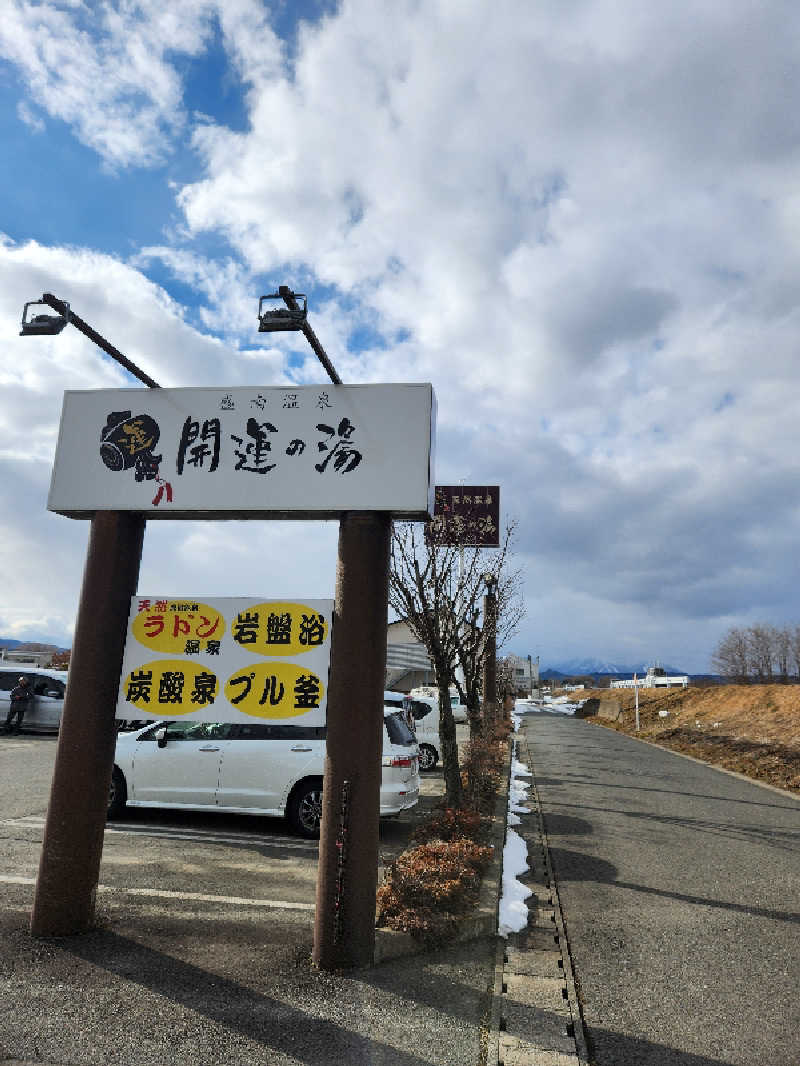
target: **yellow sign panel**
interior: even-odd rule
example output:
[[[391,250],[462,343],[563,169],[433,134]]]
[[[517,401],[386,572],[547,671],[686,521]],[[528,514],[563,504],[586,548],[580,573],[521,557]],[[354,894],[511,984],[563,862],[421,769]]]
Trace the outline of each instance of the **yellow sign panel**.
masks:
[[[272,663],[253,663],[234,673],[225,684],[225,695],[229,703],[238,710],[248,715],[265,719],[295,718],[318,710],[324,693],[324,687],[320,678],[314,673],[292,663],[276,662]]]
[[[271,601],[248,606],[231,619],[231,636],[240,647],[257,655],[286,658],[299,655],[324,645],[328,634],[329,621],[319,611],[299,603]]]
[[[219,682],[217,676],[201,663],[180,659],[149,662],[130,672],[123,680],[122,692],[129,703],[144,711],[153,712],[160,716],[169,717],[184,715],[213,705],[219,690]]]
[[[138,642],[154,652],[172,654],[184,654],[188,646],[195,645],[195,653],[214,653],[214,648],[218,649],[226,628],[224,616],[210,605],[186,600],[155,600],[137,614],[131,626],[131,631]]]
[[[314,598],[290,601],[285,597],[198,597],[139,595],[132,598],[116,715],[121,720],[164,719],[181,716],[207,722],[242,722],[256,718],[321,727],[325,726],[334,601]]]

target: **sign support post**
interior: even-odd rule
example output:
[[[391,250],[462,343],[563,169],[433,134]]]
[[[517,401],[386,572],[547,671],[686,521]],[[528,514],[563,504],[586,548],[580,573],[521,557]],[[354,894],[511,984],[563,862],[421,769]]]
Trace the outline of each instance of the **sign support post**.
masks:
[[[342,517],[340,525],[328,700],[327,744],[312,959],[317,968],[328,970],[372,966],[374,956],[381,766],[391,528],[389,513],[350,512]]]
[[[70,667],[30,926],[33,936],[64,936],[86,931],[92,927],[116,738],[115,709],[131,598],[136,592],[146,519],[138,513],[98,512],[92,519]]]

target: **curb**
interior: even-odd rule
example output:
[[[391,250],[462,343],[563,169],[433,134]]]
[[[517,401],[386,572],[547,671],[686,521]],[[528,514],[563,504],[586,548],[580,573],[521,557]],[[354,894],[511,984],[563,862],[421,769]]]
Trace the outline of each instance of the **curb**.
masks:
[[[517,831],[527,846],[528,869],[523,882],[530,890],[526,928],[498,938],[491,1028],[486,1066],[585,1066],[589,1061],[583,1024],[563,917],[549,851],[531,751],[526,740],[519,737],[527,752],[518,756],[531,774],[530,794],[526,804],[529,821],[521,822]]]
[[[508,799],[512,758],[512,739],[508,737],[505,763],[492,817],[491,842],[493,857],[481,883],[479,900],[474,912],[460,920],[457,932],[450,938],[450,942],[457,943],[487,936],[494,936],[497,931],[499,904],[502,887],[503,851],[505,843]],[[377,927],[375,933],[373,965],[394,959],[436,951],[422,941],[405,932]]]
[[[625,736],[640,743],[647,745],[691,761],[701,766],[707,767],[749,783],[771,791],[781,796],[788,797],[800,802],[800,794],[789,789],[781,788],[759,779],[671,748],[654,740],[649,740],[634,733],[629,733],[623,729],[615,729],[614,724],[610,726],[601,721],[601,725],[605,728],[609,728],[620,735]],[[591,723],[595,715],[582,720]]]

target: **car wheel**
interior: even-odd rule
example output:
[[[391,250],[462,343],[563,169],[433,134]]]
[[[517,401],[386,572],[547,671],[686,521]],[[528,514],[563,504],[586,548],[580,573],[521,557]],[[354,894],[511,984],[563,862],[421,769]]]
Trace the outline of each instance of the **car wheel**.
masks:
[[[315,838],[319,836],[322,811],[322,781],[313,779],[302,783],[293,793],[288,804],[288,819],[293,829],[301,835],[308,838]]]
[[[126,806],[127,796],[127,788],[124,776],[120,769],[114,765],[112,773],[107,814],[109,818],[119,817],[123,812]]]
[[[438,754],[436,750],[433,746],[426,744],[422,744],[419,748],[419,767],[420,771],[432,770],[436,767],[438,760]]]

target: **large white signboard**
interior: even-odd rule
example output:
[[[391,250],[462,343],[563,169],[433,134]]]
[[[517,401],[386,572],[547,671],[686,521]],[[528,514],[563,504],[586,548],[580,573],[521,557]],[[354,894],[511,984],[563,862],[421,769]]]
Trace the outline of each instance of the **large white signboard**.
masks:
[[[47,508],[76,519],[104,510],[144,512],[148,518],[244,518],[267,517],[332,518],[353,510],[386,511],[400,517],[424,520],[433,514],[435,398],[431,384],[384,384],[270,387],[95,390],[66,392]]]
[[[210,722],[274,722],[319,726],[325,725],[333,600],[280,601],[251,598],[173,598],[137,595],[132,601],[117,705],[116,718],[131,720],[189,719]]]

